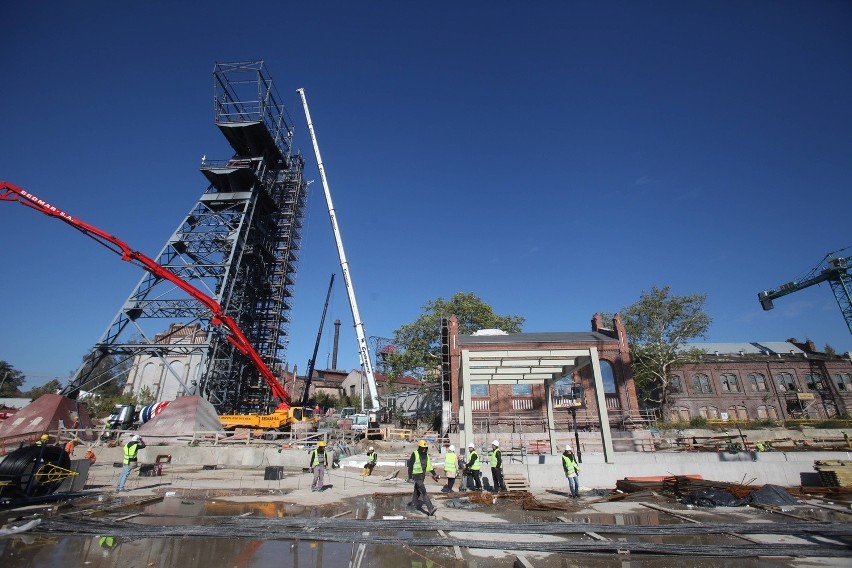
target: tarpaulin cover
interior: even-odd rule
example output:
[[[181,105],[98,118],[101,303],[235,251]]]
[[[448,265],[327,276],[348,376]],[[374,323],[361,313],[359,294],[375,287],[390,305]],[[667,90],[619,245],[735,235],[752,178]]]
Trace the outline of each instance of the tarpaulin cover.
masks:
[[[784,488],[776,485],[767,484],[756,490],[744,498],[738,498],[725,489],[715,488],[704,488],[692,491],[683,498],[683,503],[704,507],[726,506],[735,507],[751,504],[772,505],[794,505],[799,503]]]

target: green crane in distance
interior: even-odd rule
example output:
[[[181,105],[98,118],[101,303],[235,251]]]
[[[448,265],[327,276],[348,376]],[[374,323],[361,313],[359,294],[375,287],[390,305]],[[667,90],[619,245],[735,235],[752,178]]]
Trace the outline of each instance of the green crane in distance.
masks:
[[[823,259],[812,271],[802,278],[782,285],[775,289],[758,292],[758,298],[764,310],[770,310],[774,308],[773,300],[789,294],[826,281],[831,288],[851,334],[852,329],[852,277],[849,273],[849,269],[852,265],[852,256],[844,256],[837,254],[852,248],[847,247],[827,254]]]

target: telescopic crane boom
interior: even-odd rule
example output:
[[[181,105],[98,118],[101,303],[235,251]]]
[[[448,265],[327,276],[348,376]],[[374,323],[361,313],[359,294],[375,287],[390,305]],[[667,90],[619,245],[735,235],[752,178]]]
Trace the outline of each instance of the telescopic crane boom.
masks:
[[[302,401],[302,407],[307,408],[310,395],[310,388],[312,381],[312,376],[315,368],[318,351],[322,335],[325,319],[334,281],[335,275],[336,274],[332,273],[323,310],[320,325],[311,360],[309,361]]]
[[[837,254],[852,247],[846,247],[825,256],[822,262],[807,275],[797,280],[783,284],[775,289],[758,292],[758,299],[764,310],[771,310],[774,306],[773,300],[789,294],[823,282],[828,282],[834,294],[843,316],[850,331],[852,334],[852,277],[849,273],[849,269],[852,268],[852,256],[841,256]]]
[[[379,410],[380,408],[376,383],[362,321],[359,312],[352,282],[334,207],[317,140],[312,123],[304,90],[302,87],[296,91],[300,94],[306,118],[308,128],[313,145],[319,172],[324,191],[332,228],[335,238],[345,285],[347,292],[356,332],[359,349],[360,362],[366,375],[373,410]]]
[[[112,251],[120,255],[122,260],[138,265],[155,276],[169,281],[206,306],[213,313],[212,324],[224,326],[228,332],[227,339],[238,351],[249,359],[270,387],[272,394],[280,400],[280,407],[289,407],[290,396],[253,347],[234,319],[225,314],[219,303],[142,253],[134,250],[123,241],[69,214],[15,185],[4,181],[0,185],[0,200],[20,203],[47,215],[63,221]]]

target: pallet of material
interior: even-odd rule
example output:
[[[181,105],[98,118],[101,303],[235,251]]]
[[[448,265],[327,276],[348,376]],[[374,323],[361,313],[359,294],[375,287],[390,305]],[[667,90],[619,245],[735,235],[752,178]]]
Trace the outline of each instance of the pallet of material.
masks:
[[[529,484],[526,478],[519,474],[504,474],[504,482],[508,491],[520,491],[529,492]]]
[[[829,487],[852,487],[852,461],[842,460],[816,460],[813,468],[819,473],[823,485]]]

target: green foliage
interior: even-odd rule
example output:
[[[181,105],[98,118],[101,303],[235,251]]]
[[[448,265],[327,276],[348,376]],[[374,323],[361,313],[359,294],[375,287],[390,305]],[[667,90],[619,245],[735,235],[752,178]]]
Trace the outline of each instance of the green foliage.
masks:
[[[25,397],[35,400],[45,394],[54,394],[63,388],[59,380],[53,379],[43,385],[38,387],[35,387],[24,393]]]
[[[84,360],[80,375],[88,378],[80,389],[84,391],[95,392],[103,397],[118,397],[122,395],[132,363],[131,359],[127,358],[123,359],[114,355],[104,357],[98,360],[93,369],[91,355]]]
[[[675,366],[697,360],[703,353],[699,350],[687,350],[683,347],[690,340],[705,336],[712,320],[705,311],[706,295],[700,294],[681,296],[671,294],[669,286],[661,288],[655,286],[648,292],[643,291],[638,301],[622,309],[620,313],[627,332],[636,387],[643,401],[653,406],[664,407],[668,402],[670,369]]]
[[[689,422],[690,428],[707,428],[708,424],[706,417],[700,416],[695,416],[690,418]]]
[[[829,344],[825,344],[825,346],[823,352],[828,356],[833,357],[837,356],[837,353],[835,349]]]
[[[323,391],[315,392],[315,393],[313,398],[318,405],[323,409],[331,407],[338,408],[342,406],[340,400],[335,396]]]
[[[440,365],[440,345],[441,319],[456,315],[459,323],[459,334],[470,334],[481,329],[500,329],[508,333],[520,333],[525,317],[513,315],[502,316],[494,313],[493,308],[474,293],[457,292],[448,300],[441,297],[428,302],[422,307],[423,312],[414,322],[403,325],[394,332],[394,343],[399,349],[387,355],[387,375],[392,378],[408,374],[423,380]]]
[[[23,385],[26,377],[21,371],[15,369],[12,365],[5,361],[0,360],[0,386],[0,397],[4,397],[13,398],[22,396],[20,389]]]

